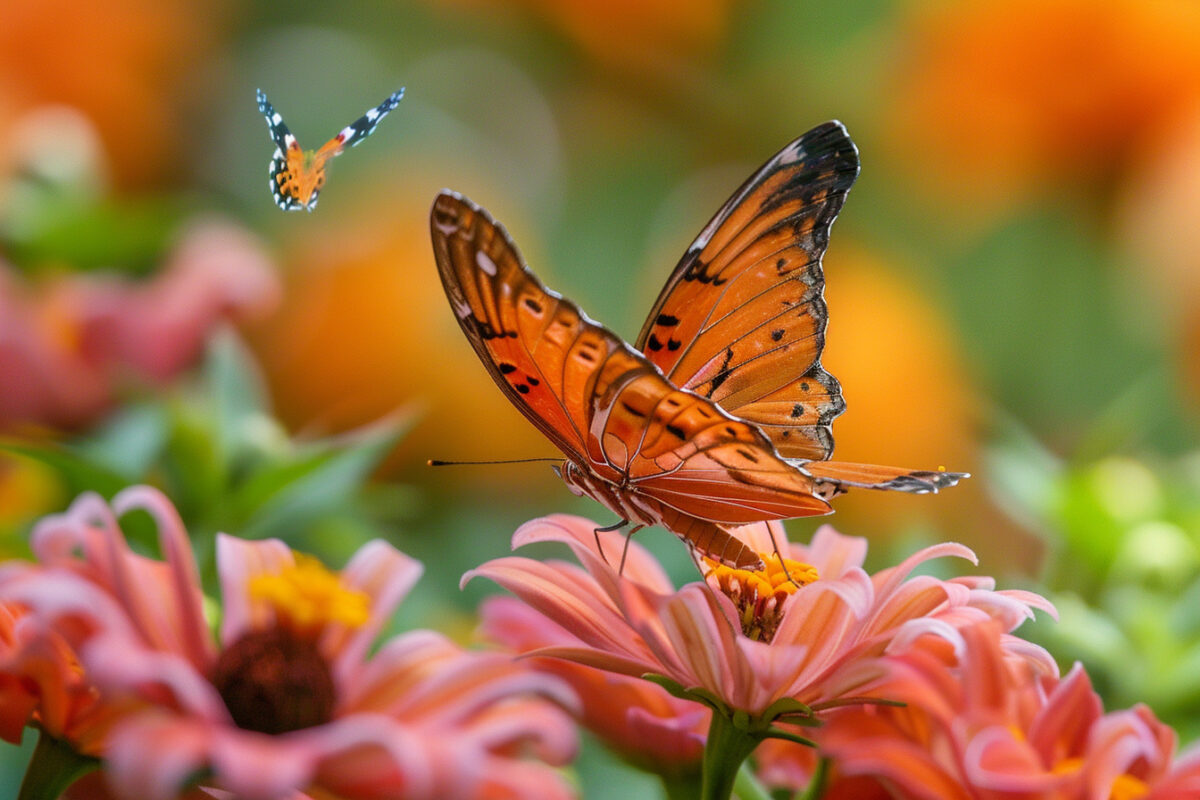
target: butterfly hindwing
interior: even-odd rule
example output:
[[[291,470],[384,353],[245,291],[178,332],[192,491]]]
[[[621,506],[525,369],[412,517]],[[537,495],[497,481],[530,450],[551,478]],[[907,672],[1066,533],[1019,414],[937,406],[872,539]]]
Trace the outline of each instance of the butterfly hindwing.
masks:
[[[284,211],[296,210],[300,207],[300,203],[293,193],[293,185],[288,166],[288,160],[281,151],[276,149],[269,166],[269,184],[274,202]]]
[[[859,171],[858,153],[841,123],[829,122],[810,131],[781,150],[737,190],[702,231],[675,268],[644,325],[636,345],[676,384],[693,390],[719,403],[729,413],[758,425],[785,458],[824,459],[832,452],[831,420],[844,410],[839,383],[820,366],[827,319],[821,259],[827,246],[830,227]]]

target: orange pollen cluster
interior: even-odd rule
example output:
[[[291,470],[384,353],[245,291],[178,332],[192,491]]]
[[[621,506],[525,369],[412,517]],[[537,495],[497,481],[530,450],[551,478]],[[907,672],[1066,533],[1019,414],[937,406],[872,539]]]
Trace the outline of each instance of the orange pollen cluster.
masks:
[[[724,594],[733,601],[739,612],[743,633],[749,638],[770,642],[781,619],[786,600],[800,588],[817,580],[819,574],[814,566],[789,559],[782,559],[778,554],[762,555],[764,567],[758,571],[730,567],[705,558],[708,569],[706,580],[713,589]]]

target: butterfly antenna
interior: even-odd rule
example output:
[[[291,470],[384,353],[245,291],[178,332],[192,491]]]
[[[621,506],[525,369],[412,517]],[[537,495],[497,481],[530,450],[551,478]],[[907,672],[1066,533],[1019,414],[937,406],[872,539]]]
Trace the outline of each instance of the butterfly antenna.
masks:
[[[497,460],[467,461],[451,461],[432,459],[427,460],[427,466],[435,467],[442,466],[483,465],[513,464],[518,463],[547,462],[556,462],[561,461],[561,457],[535,457],[531,458]]]

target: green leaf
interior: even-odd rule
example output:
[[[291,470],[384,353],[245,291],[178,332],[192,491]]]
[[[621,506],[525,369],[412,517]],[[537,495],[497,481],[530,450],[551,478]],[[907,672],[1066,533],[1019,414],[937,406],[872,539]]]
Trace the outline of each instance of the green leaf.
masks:
[[[61,445],[52,443],[44,444],[26,444],[13,441],[0,441],[0,449],[33,459],[52,468],[64,482],[66,493],[73,496],[86,491],[94,491],[109,499],[127,485],[128,481],[122,476],[102,465],[94,462],[86,456]]]
[[[204,369],[207,393],[214,403],[215,431],[222,463],[228,466],[246,444],[255,440],[254,426],[266,417],[265,392],[262,379],[248,351],[230,327],[222,327],[211,339]]]
[[[97,431],[77,445],[78,451],[95,463],[123,476],[131,482],[142,480],[165,449],[168,436],[168,415],[161,406],[144,404],[126,407],[111,417]]]
[[[293,480],[282,484],[246,522],[241,534],[250,538],[274,536],[290,539],[293,530],[305,527],[315,518],[346,505],[397,440],[401,434],[398,424],[394,422],[375,426],[363,435],[354,446],[328,456]]]
[[[56,800],[76,780],[101,766],[99,760],[78,753],[63,741],[41,731],[34,753],[22,782],[18,800]]]

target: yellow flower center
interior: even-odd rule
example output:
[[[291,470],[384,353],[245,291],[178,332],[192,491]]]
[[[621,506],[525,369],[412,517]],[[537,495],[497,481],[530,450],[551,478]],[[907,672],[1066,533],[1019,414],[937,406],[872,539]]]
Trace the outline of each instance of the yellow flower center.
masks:
[[[1147,794],[1149,787],[1141,780],[1129,774],[1122,774],[1115,779],[1110,789],[1109,800],[1137,800]],[[1060,760],[1052,769],[1052,773],[1061,775],[1076,772],[1083,768],[1083,760],[1077,756]]]
[[[819,574],[814,566],[789,559],[783,559],[777,554],[773,554],[761,555],[764,567],[758,570],[737,569],[705,558],[708,569],[706,580],[713,589],[721,592],[733,601],[739,612],[743,633],[753,639],[770,642],[781,620],[785,601],[800,588],[817,580]]]
[[[316,634],[327,625],[338,624],[353,628],[361,626],[368,621],[370,612],[370,597],[364,592],[346,587],[338,575],[331,572],[316,559],[297,553],[295,564],[276,573],[256,576],[249,583],[248,590],[252,599],[265,602],[274,608],[279,622],[299,633]]]
[[[1148,793],[1149,788],[1142,780],[1127,774],[1122,774],[1115,779],[1110,790],[1110,800],[1135,800],[1144,796]]]

